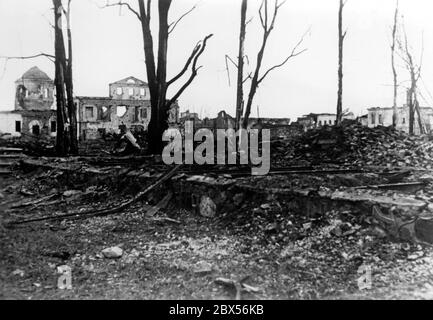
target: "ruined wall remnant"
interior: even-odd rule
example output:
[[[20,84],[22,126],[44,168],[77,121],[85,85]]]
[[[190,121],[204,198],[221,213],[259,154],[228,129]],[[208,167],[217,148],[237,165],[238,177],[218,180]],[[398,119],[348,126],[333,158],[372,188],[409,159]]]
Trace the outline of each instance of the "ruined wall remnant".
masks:
[[[54,106],[54,83],[45,72],[41,71],[38,67],[33,67],[23,74],[15,83],[16,92],[15,93],[15,106],[13,111],[2,112],[0,119],[0,133],[17,137],[21,136],[37,138],[48,137],[48,138],[56,136],[57,127],[56,114]]]
[[[151,108],[149,88],[148,83],[131,76],[113,83],[109,84],[109,97],[77,97],[76,100],[78,108],[79,126],[79,135],[81,140],[90,140],[103,138],[107,134],[119,134],[122,127],[133,131],[136,130],[140,131],[147,130],[151,117]],[[170,110],[169,119],[169,123],[177,123],[179,119],[179,107],[176,102]]]
[[[119,134],[121,125],[133,130],[133,126],[139,126],[147,128],[150,118],[151,113],[150,108],[150,100],[129,100],[113,99],[108,97],[104,98],[90,97],[78,97],[77,100],[79,108],[79,122],[80,136],[82,140],[103,138],[103,134],[114,133]]]
[[[131,76],[125,79],[109,84],[109,97],[76,97],[75,102],[77,107],[78,125],[78,132],[81,140],[91,140],[104,138],[106,134],[114,133],[119,134],[122,127],[131,130],[143,131],[147,129],[151,116],[150,96],[148,83]],[[23,74],[15,83],[16,90],[15,111],[3,112],[0,121],[0,133],[15,136],[55,137],[57,132],[56,109],[54,95],[54,83],[45,72],[41,71],[38,67],[33,67]],[[176,101],[169,112],[169,122],[173,124],[179,122],[179,107]]]
[[[44,111],[49,110],[52,108],[54,101],[54,85],[53,80],[49,78],[47,74],[42,71],[37,67],[33,67],[23,74],[15,83],[16,91],[15,110],[33,110]]]
[[[372,128],[380,126],[391,126],[392,122],[393,108],[381,108],[377,107],[375,108],[368,108],[368,114],[367,123],[368,127]],[[409,109],[408,105],[404,105],[403,107],[397,108],[397,122],[396,129],[409,133]],[[432,127],[433,129],[433,108],[429,107],[420,107],[420,111],[422,119],[423,124],[429,133]],[[418,116],[415,112],[414,131],[415,134],[420,134],[420,130],[418,120]]]
[[[109,87],[110,92],[109,96],[114,99],[125,100],[150,100],[150,94],[149,87],[147,83],[134,77],[130,76],[130,77],[126,78],[110,84]]]

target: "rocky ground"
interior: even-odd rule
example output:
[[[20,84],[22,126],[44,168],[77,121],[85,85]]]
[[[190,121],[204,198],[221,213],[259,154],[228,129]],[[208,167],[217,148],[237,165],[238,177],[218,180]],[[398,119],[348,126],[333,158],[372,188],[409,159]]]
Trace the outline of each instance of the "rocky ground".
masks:
[[[149,216],[149,206],[157,204],[168,191],[164,186],[142,201],[112,215],[75,220],[49,220],[7,227],[9,222],[75,212],[83,212],[113,207],[130,198],[161,175],[166,169],[152,165],[153,158],[142,158],[133,160],[95,157],[87,160],[41,158],[30,160],[11,176],[0,176],[0,299],[307,299],[433,299],[433,251],[431,247],[392,239],[369,219],[370,212],[332,211],[313,217],[301,212],[296,212],[275,200],[248,201],[238,209],[219,213],[214,218],[207,218],[186,209],[174,201],[154,215]],[[397,182],[426,181],[426,186],[411,197],[430,203],[433,199],[431,171],[433,160],[430,156],[433,144],[429,137],[411,137],[388,128],[369,129],[353,123],[347,123],[338,128],[326,127],[287,139],[283,137],[272,142],[272,167],[319,165],[323,168],[365,168],[369,166],[401,171],[397,178],[376,173],[344,175],[274,175],[259,179],[247,177],[236,182],[257,189],[269,187],[310,189],[343,188]],[[62,265],[72,268],[72,290],[57,289],[58,270]],[[388,190],[389,196],[402,197]]]
[[[327,126],[309,131],[299,136],[280,136],[280,140],[274,136],[275,141],[271,144],[272,156],[271,161],[274,167],[297,164],[314,164],[335,163],[340,165],[357,166],[361,167],[368,166],[409,167],[421,167],[429,170],[433,168],[433,160],[432,156],[433,146],[432,137],[427,135],[421,136],[411,136],[406,133],[396,130],[390,127],[383,127],[369,128],[353,121],[345,121],[340,127]]]
[[[253,205],[237,212],[231,212],[209,219],[180,208],[172,204],[152,217],[147,217],[145,204],[139,203],[116,215],[71,221],[48,221],[1,229],[0,244],[0,298],[5,299],[232,299],[236,298],[281,299],[433,299],[433,250],[429,247],[395,241],[350,212],[330,212],[319,219],[309,219],[304,216],[290,212],[273,202]],[[97,190],[98,198],[74,192],[63,192],[60,200],[47,199],[44,203],[21,207],[15,205],[46,197],[54,191],[48,187],[39,189],[38,182],[45,173],[37,172],[2,179],[0,183],[2,218],[7,220],[38,216],[114,204],[119,200],[120,193],[112,193],[108,190]],[[72,268],[72,290],[57,289],[57,266],[66,265]],[[371,289],[360,290],[358,280],[363,274],[358,273],[361,266],[371,267]]]

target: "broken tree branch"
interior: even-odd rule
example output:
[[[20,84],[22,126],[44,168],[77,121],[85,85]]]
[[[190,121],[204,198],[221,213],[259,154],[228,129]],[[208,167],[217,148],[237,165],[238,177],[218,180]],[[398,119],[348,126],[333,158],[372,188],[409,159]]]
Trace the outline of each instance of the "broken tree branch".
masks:
[[[238,67],[238,65],[234,62],[232,58],[226,54],[225,57],[226,73],[227,71],[228,83],[229,87],[231,86],[231,82],[230,73],[228,63],[229,60],[237,69]]]
[[[147,194],[163,184],[172,178],[178,171],[183,165],[178,165],[171,170],[131,199],[120,205],[112,208],[96,210],[91,210],[83,212],[77,212],[54,216],[51,216],[38,218],[12,222],[8,223],[8,226],[19,225],[35,222],[46,221],[51,221],[69,219],[77,219],[88,218],[98,216],[104,216],[114,214],[119,212],[127,208],[138,201],[142,200]]]
[[[289,61],[290,59],[295,57],[303,53],[309,49],[304,49],[300,51],[296,51],[303,42],[307,33],[311,30],[309,28],[304,34],[292,50],[289,56],[282,62],[281,63],[274,66],[267,70],[263,76],[258,80],[258,84],[260,84],[266,77],[270,72],[277,68],[281,67]]]
[[[176,27],[179,23],[182,20],[195,9],[196,9],[197,5],[196,3],[194,6],[178,18],[176,21],[169,24],[169,29],[168,34],[170,34],[174,31]]]
[[[8,60],[21,60],[32,59],[40,57],[47,57],[50,61],[54,62],[55,56],[50,54],[42,53],[38,54],[37,54],[29,56],[0,56],[0,58],[2,58]]]
[[[191,54],[185,64],[182,70],[173,78],[169,81],[167,83],[167,87],[168,87],[176,81],[183,76],[189,67],[195,56],[200,48],[200,43],[198,43],[194,48]]]
[[[142,18],[141,17],[138,11],[135,10],[130,4],[120,1],[117,3],[110,4],[108,3],[104,6],[97,6],[102,9],[105,8],[117,6],[121,7],[123,6],[127,7],[127,9],[131,12],[141,21]]]
[[[175,103],[182,94],[186,89],[192,82],[197,75],[198,71],[201,67],[197,67],[197,63],[199,58],[203,53],[206,47],[207,42],[213,35],[212,33],[204,38],[200,47],[200,48],[197,53],[192,64],[192,72],[190,77],[186,82],[173,97],[170,101],[168,105],[169,106],[170,106]]]

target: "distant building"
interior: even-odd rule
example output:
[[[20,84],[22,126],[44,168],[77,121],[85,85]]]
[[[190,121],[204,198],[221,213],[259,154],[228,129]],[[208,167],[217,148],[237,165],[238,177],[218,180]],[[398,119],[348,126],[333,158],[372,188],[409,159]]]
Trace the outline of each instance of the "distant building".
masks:
[[[235,127],[235,119],[230,115],[223,110],[218,113],[218,114],[216,118],[208,118],[206,117],[205,119],[201,120],[197,118],[194,125],[195,129],[200,129],[204,128],[212,130],[221,129],[234,129]]]
[[[336,124],[337,118],[336,114],[330,113],[310,113],[310,114],[299,117],[297,121],[298,124],[304,127],[304,130],[315,128],[319,128],[325,126],[331,126]],[[355,120],[355,115],[351,112],[343,114],[342,120]]]
[[[248,127],[251,128],[257,127],[259,125],[263,128],[270,128],[277,127],[286,126],[290,125],[291,119],[289,118],[258,118],[250,117],[248,123]]]
[[[14,137],[29,136],[38,137],[45,136],[52,137],[56,136],[57,127],[56,118],[56,113],[54,103],[54,82],[49,76],[37,67],[33,67],[23,74],[15,83],[15,105],[13,111],[0,112],[0,134],[6,134]]]
[[[181,114],[181,122],[183,122],[187,119],[195,121],[196,127],[198,128],[219,129],[236,129],[236,119],[226,112],[227,111],[221,110],[218,114],[216,118],[205,118],[202,120],[199,119],[196,113],[190,113],[187,111]],[[282,126],[287,126],[291,123],[289,118],[248,118],[248,129],[253,128],[270,128]],[[243,121],[243,118],[240,120]]]
[[[147,130],[151,117],[150,94],[148,84],[132,76],[119,81],[109,84],[109,97],[87,97],[79,96],[74,98],[77,108],[78,134],[81,140],[102,138],[106,133],[119,133],[122,127],[134,130]],[[57,127],[54,82],[42,71],[37,67],[33,67],[22,75],[15,83],[16,90],[15,97],[15,107],[13,111],[0,112],[0,136],[7,135],[13,137],[29,136],[36,137],[56,137]],[[168,122],[174,124],[179,123],[179,107],[177,101],[170,109]]]
[[[304,129],[304,131],[314,128],[315,124],[314,118],[310,116],[302,116],[304,117],[299,117],[296,122],[296,123]]]
[[[357,122],[364,126],[368,126],[368,114],[365,114],[367,115],[363,115],[356,118]]]
[[[217,116],[214,120],[214,128],[217,129],[235,129],[236,125],[236,119],[230,115],[228,114],[223,110],[224,111],[220,111]]]
[[[377,107],[375,108],[368,108],[368,115],[367,126],[371,128],[379,126],[392,126],[393,109],[392,107],[384,108]],[[396,129],[406,132],[409,132],[409,108],[406,104],[402,107],[397,108],[397,122]],[[420,107],[420,111],[423,125],[427,132],[430,132],[433,127],[433,108],[429,107]],[[415,111],[414,133],[419,135],[420,131],[417,113]]]
[[[180,115],[180,122],[184,122],[188,120],[198,121],[200,120],[198,114],[196,113],[191,112],[188,110],[184,111],[186,112],[181,112]]]
[[[87,97],[79,96],[75,98],[78,108],[78,125],[79,135],[81,140],[96,139],[102,138],[109,133],[119,133],[122,127],[135,131],[143,131],[147,130],[151,117],[151,110],[149,86],[145,82],[134,77],[130,77],[120,80],[109,85],[109,97]],[[178,114],[179,110],[177,103],[170,109],[169,119],[169,123],[176,123],[180,120]]]

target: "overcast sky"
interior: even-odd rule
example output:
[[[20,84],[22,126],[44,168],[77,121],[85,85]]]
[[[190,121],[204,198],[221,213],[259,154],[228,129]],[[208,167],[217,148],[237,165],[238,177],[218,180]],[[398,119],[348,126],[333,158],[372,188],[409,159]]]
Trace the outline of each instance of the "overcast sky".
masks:
[[[266,49],[263,69],[283,60],[305,31],[311,27],[311,32],[305,39],[304,46],[308,50],[271,74],[260,87],[253,105],[252,116],[256,116],[257,105],[261,116],[293,118],[311,112],[334,112],[336,104],[337,80],[337,24],[338,0],[288,0],[281,9],[275,27]],[[104,4],[107,0],[72,0],[74,50],[74,82],[76,95],[97,96],[108,96],[108,84],[131,75],[146,80],[142,38],[138,19],[125,9],[120,12],[118,8],[99,9],[97,4]],[[194,82],[180,99],[181,110],[192,109],[203,117],[215,116],[217,112],[224,109],[234,115],[235,87],[233,83],[236,77],[235,70],[231,69],[232,87],[228,85],[224,59],[225,53],[236,58],[241,0],[201,0],[196,10],[184,19],[170,38],[168,74],[173,76],[180,70],[195,44],[207,34],[215,33],[199,62],[203,66]],[[345,44],[344,79],[344,107],[349,108],[357,115],[364,113],[368,107],[392,106],[392,75],[390,63],[390,29],[392,25],[395,0],[348,0],[344,14],[345,26],[348,30]],[[53,33],[49,24],[52,20],[52,0],[0,0],[0,55],[12,56],[30,55],[42,52],[53,53]],[[403,15],[410,42],[418,60],[424,36],[423,89],[422,105],[433,105],[433,98],[429,93],[433,88],[433,2],[429,0],[400,0],[400,11]],[[54,66],[46,57],[32,60],[9,61],[6,65],[4,59],[0,59],[0,110],[14,109],[14,81],[35,64],[53,78]],[[259,0],[249,0],[248,17],[253,17],[252,23],[248,24],[246,50],[252,71],[262,36],[257,13]],[[171,21],[190,8],[198,0],[174,0],[170,14]],[[400,61],[399,74],[400,81],[408,80],[408,75]],[[401,87],[399,97],[400,105],[405,102],[405,88]],[[136,1],[131,0],[131,4],[136,5]],[[250,90],[247,83],[245,90]]]

